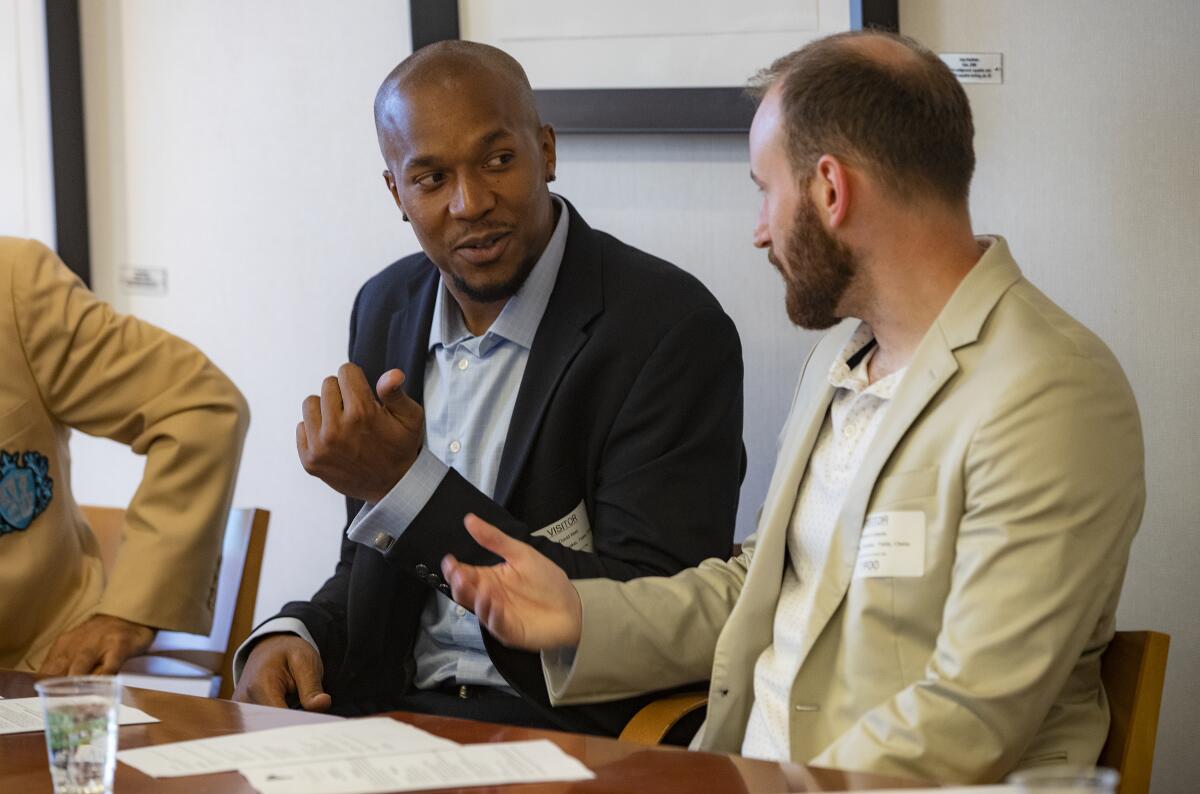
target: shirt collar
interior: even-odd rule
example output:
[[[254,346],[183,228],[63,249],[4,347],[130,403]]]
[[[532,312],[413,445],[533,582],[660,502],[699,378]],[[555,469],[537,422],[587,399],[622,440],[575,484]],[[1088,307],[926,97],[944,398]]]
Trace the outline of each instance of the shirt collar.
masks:
[[[863,322],[858,327],[831,365],[828,375],[829,383],[837,389],[846,389],[856,394],[869,394],[883,400],[890,400],[894,393],[907,367],[900,369],[873,383],[869,383],[868,370],[869,363],[876,351],[873,332],[868,324]],[[849,362],[870,345],[870,348],[852,368]]]
[[[569,212],[565,201],[553,194],[551,198],[559,209],[559,217],[550,239],[526,280],[517,293],[508,300],[500,314],[481,339],[479,354],[484,355],[492,348],[504,341],[509,341],[530,350],[538,327],[545,312],[562,263],[569,224]],[[440,282],[435,299],[428,350],[433,351],[437,346],[452,347],[471,337],[458,307],[445,284],[444,276]]]

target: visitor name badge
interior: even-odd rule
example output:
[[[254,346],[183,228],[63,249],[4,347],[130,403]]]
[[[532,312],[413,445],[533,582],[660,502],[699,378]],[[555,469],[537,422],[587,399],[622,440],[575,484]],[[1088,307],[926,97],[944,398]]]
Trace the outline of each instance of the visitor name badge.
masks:
[[[584,502],[580,501],[579,505],[564,517],[533,533],[534,536],[543,537],[573,550],[589,552],[593,551],[592,533]]]
[[[918,577],[924,575],[925,543],[925,514],[920,511],[896,511],[871,514],[867,516],[860,538],[854,578],[905,577]]]

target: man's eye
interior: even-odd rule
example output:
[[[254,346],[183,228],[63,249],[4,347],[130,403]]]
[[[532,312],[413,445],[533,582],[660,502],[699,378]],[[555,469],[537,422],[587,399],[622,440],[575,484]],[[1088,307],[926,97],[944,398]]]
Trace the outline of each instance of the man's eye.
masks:
[[[440,172],[434,172],[422,175],[414,180],[420,187],[431,188],[439,185],[446,180],[445,174]]]
[[[511,153],[501,153],[490,158],[485,162],[484,167],[489,168],[494,168],[506,165],[514,159],[514,155]]]

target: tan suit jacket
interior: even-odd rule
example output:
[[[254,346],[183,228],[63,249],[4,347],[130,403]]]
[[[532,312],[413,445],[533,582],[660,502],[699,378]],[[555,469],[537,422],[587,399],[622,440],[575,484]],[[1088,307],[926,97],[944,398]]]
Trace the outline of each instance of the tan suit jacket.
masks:
[[[213,590],[223,531],[248,418],[245,402],[233,384],[193,346],[135,318],[119,315],[92,294],[47,248],[33,241],[0,237],[0,449],[4,454],[0,476],[0,668],[36,669],[57,636],[98,612],[158,628],[203,633],[210,627]],[[71,428],[116,440],[147,457],[142,482],[129,506],[121,544],[110,581],[106,583],[96,542],[71,495],[68,441]]]
[[[1104,344],[1026,281],[998,237],[958,288],[919,346],[843,504],[804,635],[810,637],[791,690],[790,748],[792,760],[818,765],[947,781],[996,781],[1017,766],[1046,762],[1094,763],[1107,733],[1108,709],[1099,674],[1099,657],[1110,638],[1128,554],[1144,505],[1143,447],[1135,399],[1120,367]],[[802,476],[832,397],[828,368],[858,324],[847,321],[816,345],[802,373],[757,531],[735,560],[711,560],[671,578],[648,578],[625,583],[578,581],[584,609],[583,636],[572,666],[546,655],[545,671],[556,703],[586,702],[711,679],[708,718],[696,744],[703,749],[739,753],[754,698],[754,664],[772,641],[774,613],[787,560],[786,538]],[[898,510],[923,512],[926,531],[923,576],[857,579],[853,576],[863,522],[871,514]]]

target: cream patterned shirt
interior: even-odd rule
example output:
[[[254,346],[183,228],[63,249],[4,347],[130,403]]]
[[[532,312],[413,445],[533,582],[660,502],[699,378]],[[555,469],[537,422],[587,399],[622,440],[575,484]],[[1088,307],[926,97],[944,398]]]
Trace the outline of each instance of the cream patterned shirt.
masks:
[[[801,665],[800,649],[809,645],[802,631],[802,616],[812,609],[817,589],[815,579],[825,561],[836,522],[849,486],[880,424],[905,370],[901,369],[870,385],[867,368],[875,351],[873,347],[851,371],[847,361],[874,339],[871,330],[865,323],[860,326],[830,369],[828,378],[836,390],[801,483],[787,538],[788,559],[774,621],[773,641],[758,658],[754,673],[755,698],[742,747],[742,755],[773,760],[789,760],[789,692]]]

